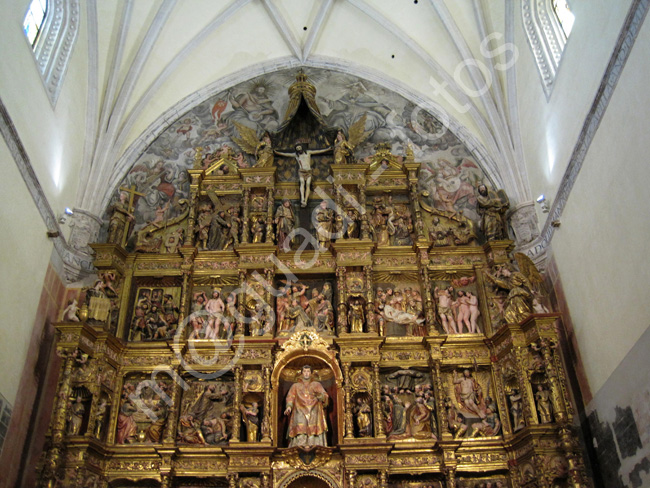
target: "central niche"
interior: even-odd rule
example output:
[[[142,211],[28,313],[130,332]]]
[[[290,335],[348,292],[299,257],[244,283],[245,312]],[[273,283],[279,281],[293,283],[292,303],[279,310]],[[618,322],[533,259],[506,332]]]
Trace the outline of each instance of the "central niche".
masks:
[[[323,361],[314,357],[300,357],[291,361],[283,369],[279,377],[277,414],[278,426],[278,446],[283,447],[294,447],[301,446],[308,447],[317,445],[332,446],[338,444],[337,421],[338,392],[333,370]],[[305,369],[312,371],[305,380]],[[325,430],[319,439],[318,435],[324,426]],[[287,412],[290,406],[292,411]]]
[[[286,486],[286,488],[333,488],[333,485],[331,485],[325,481],[314,476],[306,475],[298,478],[290,482]]]

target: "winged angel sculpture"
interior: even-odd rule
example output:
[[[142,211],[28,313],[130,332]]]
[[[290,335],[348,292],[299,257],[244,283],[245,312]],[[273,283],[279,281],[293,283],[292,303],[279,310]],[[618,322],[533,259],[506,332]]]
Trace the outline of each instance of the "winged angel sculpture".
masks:
[[[486,279],[501,289],[507,290],[508,294],[505,300],[503,308],[503,318],[505,323],[512,324],[518,323],[531,314],[539,311],[536,303],[543,294],[543,278],[529,257],[521,253],[516,253],[515,257],[520,271],[514,271],[507,265],[499,266],[493,274],[486,273]]]

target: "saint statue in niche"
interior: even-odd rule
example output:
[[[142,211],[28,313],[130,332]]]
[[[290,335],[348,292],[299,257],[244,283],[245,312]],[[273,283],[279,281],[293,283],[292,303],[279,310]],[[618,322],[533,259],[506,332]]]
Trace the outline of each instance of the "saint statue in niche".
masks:
[[[312,366],[304,365],[301,371],[301,377],[299,381],[291,386],[286,398],[286,408],[284,414],[289,416],[289,426],[288,431],[289,447],[304,446],[327,446],[326,434],[328,429],[325,414],[329,399],[328,395],[321,383],[312,379]]]

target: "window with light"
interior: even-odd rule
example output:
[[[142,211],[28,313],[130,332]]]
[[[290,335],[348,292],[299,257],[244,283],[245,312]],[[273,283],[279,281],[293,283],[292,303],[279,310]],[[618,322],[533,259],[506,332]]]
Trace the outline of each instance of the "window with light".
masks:
[[[552,4],[554,12],[558,19],[566,38],[570,35],[574,23],[575,17],[570,8],[566,0],[552,0]]]
[[[47,13],[47,0],[32,0],[23,22],[23,29],[26,36],[32,47],[34,48],[40,36],[45,20]]]

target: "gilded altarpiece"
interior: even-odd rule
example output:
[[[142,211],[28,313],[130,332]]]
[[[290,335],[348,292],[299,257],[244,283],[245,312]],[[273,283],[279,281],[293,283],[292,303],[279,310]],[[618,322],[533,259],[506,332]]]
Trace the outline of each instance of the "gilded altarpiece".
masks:
[[[316,102],[316,88],[302,72],[290,87],[285,121],[264,132],[239,120],[231,123],[240,152],[230,149],[208,152],[196,147],[193,167],[186,172],[191,187],[173,219],[153,218],[137,229],[115,226],[108,243],[94,244],[98,281],[83,294],[81,306],[65,310],[57,326],[57,350],[63,361],[48,441],[40,468],[41,486],[118,487],[414,487],[588,487],[573,422],[573,412],[557,342],[556,314],[548,313],[539,275],[526,256],[512,254],[513,243],[498,232],[507,232],[507,197],[490,186],[476,189],[474,221],[438,192],[434,198],[422,184],[421,165],[408,145],[401,154],[393,154],[390,144],[377,143],[369,156],[357,160],[354,148],[369,136],[370,119],[363,113],[346,128],[327,125]],[[121,188],[122,212],[132,212],[136,188]],[[157,182],[157,192],[169,189]]]

